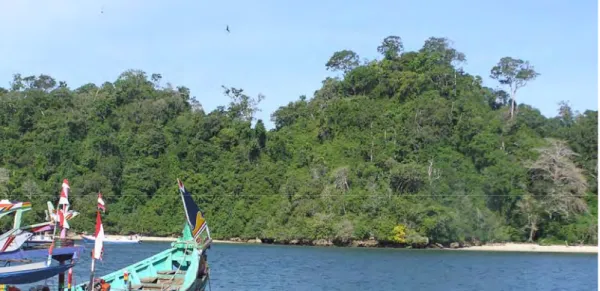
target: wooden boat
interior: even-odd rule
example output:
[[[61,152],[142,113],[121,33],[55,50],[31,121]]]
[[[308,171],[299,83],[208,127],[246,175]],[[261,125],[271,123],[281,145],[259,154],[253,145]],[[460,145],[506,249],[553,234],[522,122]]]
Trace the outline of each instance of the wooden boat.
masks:
[[[172,243],[170,248],[155,255],[99,278],[97,281],[102,281],[109,284],[111,290],[155,290],[168,291],[172,290],[185,291],[203,291],[209,282],[210,277],[206,251],[211,245],[210,233],[203,216],[182,183],[178,180],[179,188],[183,202],[187,220],[183,228],[182,235],[177,241]],[[88,289],[89,281],[69,289],[73,291],[84,291]]]
[[[33,234],[21,229],[16,229],[12,234],[17,236],[7,236],[8,239],[14,237],[13,243],[19,240],[20,245],[17,249],[7,248],[12,251],[0,252],[0,263],[5,263],[0,269],[0,284],[26,284],[38,282],[64,273],[75,265],[75,260],[79,257],[79,253],[84,249],[80,246],[75,246],[72,240],[58,239],[55,242],[55,246],[52,250],[51,258],[58,262],[53,262],[49,257],[48,245],[28,246],[23,243],[27,240],[25,239],[18,240],[24,236],[29,237]],[[25,228],[38,229],[41,227],[45,227],[52,222],[46,222],[37,227],[31,226]],[[34,259],[40,260],[37,262],[33,262]],[[66,261],[71,263],[65,264]]]
[[[43,247],[38,248],[20,249],[16,251],[8,253],[0,253],[0,261],[13,261],[37,259],[43,259],[48,257],[48,249]],[[83,246],[77,246],[73,244],[67,245],[58,245],[54,247],[52,252],[53,256],[57,259],[66,257],[71,257],[76,254],[78,254],[83,250]]]
[[[16,251],[27,241],[32,234],[21,230],[21,220],[23,212],[31,210],[31,202],[26,202],[10,201],[5,199],[0,201],[0,218],[10,214],[14,213],[13,228],[0,235],[0,253]]]
[[[17,245],[10,242],[11,240],[21,242],[18,237],[25,236],[29,238],[35,233],[40,233],[52,230],[56,233],[56,229],[60,226],[61,230],[60,238],[53,237],[50,241],[45,240],[40,244],[29,245],[21,243],[19,247],[12,251],[0,252],[0,261],[5,263],[0,269],[0,286],[5,287],[5,284],[29,284],[45,280],[58,275],[59,289],[64,289],[65,272],[69,272],[69,285],[72,277],[72,270],[83,248],[75,245],[73,240],[66,239],[66,232],[69,227],[67,221],[79,213],[68,209],[68,192],[69,188],[68,181],[64,178],[59,205],[63,204],[63,208],[54,214],[50,211],[47,221],[39,224],[21,227],[21,218],[23,212],[31,210],[31,202],[17,202],[5,200],[0,201],[0,217],[15,212],[14,228],[1,236],[5,241],[4,250],[13,250],[5,246]],[[52,210],[51,203],[48,201],[49,209]]]
[[[123,236],[119,236],[119,237],[110,238],[106,237],[103,239],[103,243],[106,244],[136,244],[141,243],[141,241],[138,236],[133,236],[127,237]],[[95,240],[95,237],[90,235],[81,235],[83,241],[87,244],[94,244]]]
[[[11,252],[16,251],[23,248],[28,248],[37,245],[44,244],[48,245],[53,242],[51,237],[46,241],[32,241],[33,236],[34,238],[34,233],[39,232],[43,232],[48,230],[52,230],[54,226],[49,222],[46,222],[38,224],[23,227],[15,229],[14,228],[5,233],[0,236],[0,254],[6,252]]]
[[[32,235],[32,233],[26,232],[22,230],[18,229],[14,229],[5,233],[0,236],[0,253],[8,252],[7,253],[13,252],[19,250]]]
[[[0,284],[29,284],[45,280],[64,273],[75,265],[76,261],[80,256],[83,247],[74,245],[72,240],[63,240],[57,239],[55,248],[53,249],[51,258],[55,261],[47,261],[49,253],[47,248],[20,249],[14,252],[0,254],[0,262],[6,263],[4,267],[0,267]],[[38,260],[38,262],[32,262],[32,260]]]
[[[33,232],[45,231],[46,230],[51,229],[51,222],[47,222],[26,226],[21,226],[22,217],[23,213],[31,210],[31,202],[23,202],[4,200],[0,200],[0,218],[7,215],[14,213],[13,227],[9,230],[1,235],[0,236],[0,253],[11,252],[21,249],[26,243],[33,236]]]
[[[54,224],[58,222],[60,219],[57,212],[51,202],[47,202],[48,211],[46,211],[46,218],[47,222],[50,222],[49,226],[43,228],[41,227],[29,230],[34,234],[26,241],[25,246],[27,247],[39,245],[48,245],[52,242],[53,238],[52,234],[47,232],[54,230]],[[64,220],[69,221],[80,214],[76,211],[72,210],[68,210],[65,214]]]
[[[26,284],[38,282],[55,276],[66,271],[74,266],[76,264],[61,264],[49,265],[44,261],[31,263],[5,267],[0,267],[0,284]]]

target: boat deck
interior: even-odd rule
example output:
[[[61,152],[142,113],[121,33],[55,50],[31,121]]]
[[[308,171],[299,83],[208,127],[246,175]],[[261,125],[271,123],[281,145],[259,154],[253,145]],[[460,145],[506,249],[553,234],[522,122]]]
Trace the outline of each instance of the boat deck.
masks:
[[[136,284],[131,286],[131,290],[150,290],[173,291],[180,290],[180,289],[184,283],[186,271],[178,270],[180,271],[162,271],[158,272],[157,276],[141,278],[141,284]]]

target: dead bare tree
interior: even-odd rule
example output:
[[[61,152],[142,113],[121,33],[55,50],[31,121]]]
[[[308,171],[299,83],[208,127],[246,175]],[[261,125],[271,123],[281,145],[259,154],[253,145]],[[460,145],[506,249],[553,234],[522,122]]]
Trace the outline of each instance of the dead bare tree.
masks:
[[[338,168],[333,172],[334,183],[336,188],[341,190],[343,194],[347,194],[345,193],[350,189],[349,186],[348,180],[349,168],[346,166]],[[345,200],[343,196],[342,197],[342,203],[343,213],[346,214],[345,205]]]
[[[338,168],[334,171],[334,176],[336,188],[343,190],[341,191],[345,191],[349,190],[348,177],[349,170],[347,166],[342,167]]]
[[[31,201],[34,197],[38,196],[42,193],[37,184],[32,180],[28,180],[26,181],[25,181],[22,187],[22,190],[26,197]]]
[[[434,182],[433,181],[440,179],[441,175],[440,170],[433,167],[434,163],[434,159],[432,157],[429,161],[428,174],[430,185]]]
[[[542,182],[546,187],[539,194],[545,210],[549,216],[558,215],[567,217],[571,214],[578,213],[588,210],[585,202],[582,198],[588,187],[583,170],[577,167],[572,160],[577,154],[570,149],[565,141],[554,139],[547,139],[548,146],[537,149],[539,156],[537,160],[526,164],[531,174],[531,178],[533,182]]]

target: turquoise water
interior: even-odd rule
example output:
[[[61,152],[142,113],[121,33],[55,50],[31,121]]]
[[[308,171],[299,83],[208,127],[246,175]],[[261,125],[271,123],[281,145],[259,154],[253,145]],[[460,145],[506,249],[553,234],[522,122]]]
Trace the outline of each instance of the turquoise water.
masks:
[[[210,287],[215,291],[222,290],[414,290],[474,291],[483,290],[513,290],[536,291],[580,290],[585,291],[597,290],[598,259],[596,254],[502,253],[454,251],[307,247],[234,244],[214,244],[209,251],[212,278]],[[167,243],[146,243],[126,246],[105,245],[105,259],[97,265],[99,275],[105,274],[154,254],[169,247]],[[90,254],[92,247],[88,245],[80,262],[75,269],[75,279],[80,283],[89,280]]]

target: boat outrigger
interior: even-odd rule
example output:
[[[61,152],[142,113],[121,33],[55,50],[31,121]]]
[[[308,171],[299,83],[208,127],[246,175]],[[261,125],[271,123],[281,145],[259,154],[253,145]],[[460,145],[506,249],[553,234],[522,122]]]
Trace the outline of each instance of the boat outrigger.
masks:
[[[64,283],[64,273],[75,266],[76,262],[82,250],[80,246],[71,245],[69,246],[62,246],[53,250],[50,256],[48,249],[28,250],[29,251],[19,250],[10,254],[0,255],[0,261],[5,263],[4,267],[0,267],[0,284],[26,284],[38,282],[58,275],[62,275],[59,279],[59,285]],[[45,261],[46,258],[55,260],[53,261]],[[38,262],[33,262],[33,259],[38,259]],[[13,263],[21,263],[14,266]]]
[[[36,227],[30,228],[32,227],[27,228],[34,234],[25,242],[25,247],[31,247],[39,245],[48,245],[52,243],[53,239],[52,233],[49,233],[54,230],[55,224],[61,220],[60,216],[62,215],[65,223],[66,220],[66,228],[69,228],[68,222],[80,214],[76,211],[72,210],[65,211],[63,216],[63,212],[55,210],[51,202],[48,201],[47,204],[48,209],[46,212],[46,217],[47,223],[43,223],[38,225],[33,225]],[[40,225],[49,224],[46,226],[40,226]]]
[[[29,226],[21,227],[22,213],[31,210],[31,202],[20,202],[14,201],[0,200],[0,217],[4,216],[11,213],[15,213],[13,228],[0,236],[0,262],[5,262],[4,266],[0,267],[0,284],[22,284],[35,282],[49,278],[64,272],[72,267],[75,263],[64,264],[65,261],[75,259],[81,250],[73,245],[59,245],[58,249],[50,254],[47,248],[43,249],[32,249],[26,248],[25,242],[34,234],[32,232],[51,228],[51,222],[47,222]],[[47,261],[32,262],[32,259],[44,259],[51,258],[59,262],[58,265]]]
[[[31,202],[24,202],[4,200],[0,200],[0,218],[10,214],[14,213],[13,227],[9,230],[1,235],[0,236],[0,254],[12,252],[20,249],[24,244],[34,234],[26,230],[37,231],[49,227],[51,223],[47,222],[29,226],[22,227],[21,224],[23,213],[31,210]]]
[[[14,227],[9,232],[2,235],[2,239],[6,239],[4,251],[0,253],[0,261],[5,263],[0,269],[0,285],[9,284],[26,284],[38,282],[58,275],[59,289],[65,288],[65,272],[69,272],[69,287],[72,276],[72,270],[83,248],[75,245],[73,240],[66,239],[66,233],[69,226],[67,221],[78,214],[68,210],[69,203],[67,199],[69,187],[68,182],[65,178],[58,205],[63,205],[49,221],[39,224],[24,227],[20,227],[21,216],[23,212],[31,210],[31,202],[13,202],[6,200],[0,201],[0,217],[16,211]],[[26,240],[19,240],[19,235],[24,235],[29,238],[36,232],[41,232],[54,230],[51,242],[46,244],[42,243],[32,246],[23,245]],[[60,238],[56,237],[56,230],[60,225],[61,231]]]
[[[209,270],[206,251],[211,246],[212,240],[210,236],[210,232],[203,215],[190,195],[186,190],[182,182],[178,179],[179,188],[187,220],[183,228],[182,235],[177,241],[172,243],[170,248],[155,255],[94,280],[92,266],[92,282],[110,285],[110,290],[122,290],[203,291],[210,282]],[[86,282],[63,291],[88,291],[90,283]],[[99,231],[95,236],[101,239],[104,237],[100,219],[100,224]],[[100,246],[96,248],[103,248],[100,241]]]

